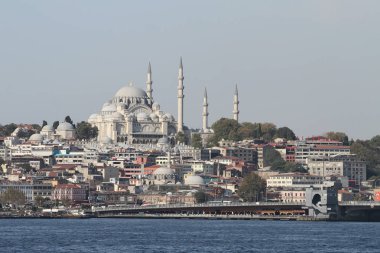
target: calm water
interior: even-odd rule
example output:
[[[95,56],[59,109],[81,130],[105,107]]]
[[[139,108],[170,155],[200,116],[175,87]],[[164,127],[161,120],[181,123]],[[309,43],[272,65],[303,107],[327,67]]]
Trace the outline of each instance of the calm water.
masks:
[[[200,252],[339,252],[380,252],[380,223],[343,223],[275,221],[233,221],[201,220],[162,220],[116,219],[57,220],[33,220],[15,219],[13,220],[0,220],[0,252]]]

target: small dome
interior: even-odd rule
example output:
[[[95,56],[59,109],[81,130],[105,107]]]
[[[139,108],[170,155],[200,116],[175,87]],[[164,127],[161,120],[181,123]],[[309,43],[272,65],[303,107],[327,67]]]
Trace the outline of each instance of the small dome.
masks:
[[[153,175],[171,175],[175,174],[174,170],[170,168],[166,167],[161,167],[157,169],[153,172]]]
[[[124,120],[124,116],[121,113],[117,112],[113,112],[112,114],[107,116],[107,119],[114,121],[122,121]]]
[[[58,131],[67,131],[74,130],[74,129],[73,125],[67,122],[61,122],[57,128]]]
[[[160,105],[156,102],[154,103],[153,103],[152,107],[153,111],[159,111],[160,109]]]
[[[88,120],[90,123],[93,122],[97,121],[98,117],[98,114],[94,114],[90,115],[90,116]]]
[[[107,102],[103,104],[102,108],[106,107],[107,106],[111,105],[111,103],[109,102]]]
[[[45,125],[42,129],[41,132],[47,132],[54,131],[54,130],[53,126],[49,125]]]
[[[151,113],[150,116],[151,120],[154,122],[158,122],[159,120],[158,114],[157,116],[155,113]]]
[[[169,121],[171,122],[174,121],[174,118],[170,113],[167,113],[164,115],[168,120]]]
[[[136,115],[137,119],[137,121],[148,121],[148,119],[149,119],[147,114],[143,112],[141,112]]]
[[[205,183],[203,178],[197,175],[190,175],[192,176],[188,176],[185,180],[185,184],[188,185],[203,185]]]
[[[116,110],[116,106],[114,104],[110,104],[106,105],[107,103],[103,106],[102,111],[103,112],[115,112]]]
[[[128,85],[130,86],[125,86],[120,89],[119,89],[115,95],[115,97],[126,97],[130,98],[134,97],[141,98],[146,98],[147,96],[146,92],[143,90],[139,88],[132,86],[134,85]]]
[[[36,134],[38,133],[31,135],[29,139],[29,141],[37,142],[41,142],[45,139],[44,138],[41,134]]]
[[[119,119],[119,120],[123,120],[124,118],[124,117],[121,113],[117,112],[116,112],[112,114],[113,117]]]

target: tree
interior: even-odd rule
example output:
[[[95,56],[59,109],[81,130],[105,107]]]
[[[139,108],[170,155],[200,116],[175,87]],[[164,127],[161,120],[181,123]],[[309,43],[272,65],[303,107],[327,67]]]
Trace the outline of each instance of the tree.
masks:
[[[6,191],[1,194],[0,195],[0,203],[3,204],[9,204],[16,205],[16,206],[25,204],[26,200],[24,193],[11,187],[9,187]]]
[[[17,132],[17,137],[22,138],[28,139],[29,137],[35,133],[36,132],[31,129],[19,129],[21,130]]]
[[[45,201],[45,199],[41,196],[36,196],[34,200],[34,204],[35,203],[37,207],[39,207],[43,206],[43,205]]]
[[[380,135],[374,137],[370,140],[358,140],[351,144],[351,152],[358,155],[358,157],[365,160],[366,161],[367,169],[367,177],[369,178],[377,176],[380,176]]]
[[[251,202],[260,200],[261,194],[265,192],[266,182],[259,176],[253,172],[252,172],[244,178],[238,191],[238,195],[245,201],[247,201]]]
[[[96,138],[98,135],[98,129],[95,125],[95,127],[91,126],[91,124],[85,121],[83,121],[78,123],[76,128],[77,132],[77,138],[80,140],[90,140]]]
[[[284,172],[295,172],[306,173],[308,172],[303,165],[296,163],[290,162],[286,162],[284,168]]]
[[[282,128],[278,128],[276,132],[275,137],[280,138],[284,138],[288,140],[296,140],[296,137],[294,133],[290,128],[286,127],[280,127]]]
[[[262,128],[260,123],[259,122],[258,127],[256,131],[256,138],[261,138],[263,134],[262,133]]]
[[[255,131],[257,127],[256,124],[255,124],[248,122],[243,122],[239,128],[238,131],[238,135],[239,135],[241,139],[251,139],[255,138]]]
[[[344,142],[345,142],[345,139],[348,144],[348,137],[345,133],[341,132],[337,132],[329,131],[331,132],[327,132],[324,136],[329,139],[337,141]]]
[[[64,121],[71,124],[71,125],[75,125],[74,124],[70,116],[66,116]]]
[[[188,139],[186,135],[182,132],[178,132],[176,136],[176,141],[177,143],[186,144],[188,143]]]
[[[202,139],[200,134],[193,134],[192,137],[191,141],[191,145],[195,148],[201,149],[202,147]]]
[[[240,126],[238,122],[236,120],[224,118],[221,118],[212,125],[212,129],[214,130],[214,134],[212,138],[210,138],[210,142],[211,142],[215,145],[217,145],[219,141],[223,139],[228,140],[234,140],[236,141],[240,139],[240,137],[237,133]]]
[[[6,137],[4,136],[9,136],[15,131],[18,126],[16,124],[12,123],[2,126],[0,126],[0,136]]]
[[[32,167],[29,163],[25,163],[21,165],[20,165],[22,169],[23,169],[25,173],[35,172],[36,170],[36,169]]]
[[[267,166],[271,166],[271,169],[277,171],[279,171],[284,170],[285,166],[285,162],[281,156],[281,155],[274,147],[267,145],[264,149],[263,155],[264,163]]]
[[[41,128],[42,126],[42,128],[47,125],[48,125],[47,121],[43,120]]]
[[[265,139],[264,137],[265,135],[267,140],[272,140],[275,135],[277,131],[277,126],[272,123],[262,123],[261,126],[262,134],[264,139]]]
[[[54,121],[53,126],[54,130],[55,128],[56,130],[59,125],[59,121]]]
[[[194,196],[196,203],[203,203],[207,202],[208,198],[207,194],[205,192],[201,191],[197,191],[194,195]]]

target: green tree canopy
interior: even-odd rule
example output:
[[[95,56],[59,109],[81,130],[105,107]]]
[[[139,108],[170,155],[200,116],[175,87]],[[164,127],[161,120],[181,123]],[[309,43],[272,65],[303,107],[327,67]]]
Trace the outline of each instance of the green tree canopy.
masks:
[[[77,122],[76,130],[77,134],[77,138],[81,140],[88,140],[96,138],[98,135],[98,130],[96,126],[94,128],[90,123],[83,121],[78,123]]]
[[[74,125],[74,124],[70,116],[66,116],[64,121],[73,125]]]
[[[8,124],[1,126],[0,124],[0,136],[6,137],[4,136],[9,136],[15,131],[18,126],[16,124],[12,123]]]
[[[293,131],[287,127],[283,127],[278,129],[273,123],[258,123],[244,122],[240,124],[236,121],[232,119],[221,118],[212,125],[212,129],[214,130],[214,134],[212,138],[208,139],[211,145],[217,145],[220,140],[225,139],[225,140],[238,141],[246,139],[256,139],[260,138],[266,141],[270,141],[277,137],[286,138],[290,140],[297,139]]]
[[[337,132],[331,131],[329,132],[327,132],[324,136],[329,139],[337,141],[344,142],[348,143],[348,137],[345,133],[341,132]]]
[[[48,125],[47,121],[45,120],[43,120],[41,128],[42,128],[47,125]]]
[[[6,191],[0,194],[0,203],[3,204],[11,204],[16,205],[16,206],[25,204],[26,200],[24,193],[11,187],[9,187]]]
[[[194,195],[194,196],[196,203],[203,203],[207,202],[208,198],[208,196],[205,192],[201,191],[197,191]]]
[[[296,137],[294,133],[290,128],[286,127],[280,127],[282,128],[278,128],[275,135],[276,138],[284,138],[288,140],[296,140]]]
[[[240,186],[238,191],[238,195],[245,201],[253,202],[254,201],[259,201],[261,196],[265,192],[266,182],[261,177],[256,174],[252,172],[252,173],[248,174],[243,180]]]
[[[27,139],[32,135],[36,133],[36,131],[31,129],[20,129],[20,131],[18,131],[17,136],[17,137],[21,138],[25,138]]]
[[[186,144],[188,143],[188,139],[186,135],[182,132],[178,132],[176,135],[176,141],[177,143]]]
[[[373,177],[380,176],[380,135],[378,135],[369,140],[358,140],[354,142],[351,146],[351,152],[358,155],[358,156],[366,161],[367,169],[367,177],[369,178]]]
[[[59,125],[59,121],[54,121],[53,124],[53,128],[56,129],[57,129],[57,128]]]
[[[200,134],[193,134],[192,137],[191,141],[191,145],[195,148],[201,149],[202,147],[202,139]]]
[[[240,126],[238,122],[236,120],[224,118],[221,118],[212,125],[212,129],[214,130],[214,134],[210,141],[213,145],[217,145],[219,141],[223,139],[230,140],[238,141],[239,140],[239,136],[237,133]]]

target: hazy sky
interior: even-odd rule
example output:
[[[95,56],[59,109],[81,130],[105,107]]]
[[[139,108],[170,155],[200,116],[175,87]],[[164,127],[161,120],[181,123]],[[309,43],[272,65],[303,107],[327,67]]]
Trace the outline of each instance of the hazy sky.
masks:
[[[185,124],[191,127],[201,127],[201,120],[203,89],[207,86],[209,99],[210,124],[221,117],[232,117],[232,100],[234,85],[238,84],[240,96],[240,121],[263,122],[272,122],[279,126],[287,126],[294,130],[298,136],[318,135],[330,130],[346,132],[352,138],[369,138],[380,133],[380,1],[376,0],[276,1],[220,1],[177,1],[79,1],[23,1],[0,1],[0,123],[40,123],[46,119],[50,124],[55,120],[62,120],[69,114],[75,122],[86,120],[90,114],[98,112],[103,104],[113,96],[119,88],[133,80],[135,85],[144,89],[148,62],[152,63],[154,98],[164,110],[177,116],[177,83],[179,56],[183,57],[185,80]]]

